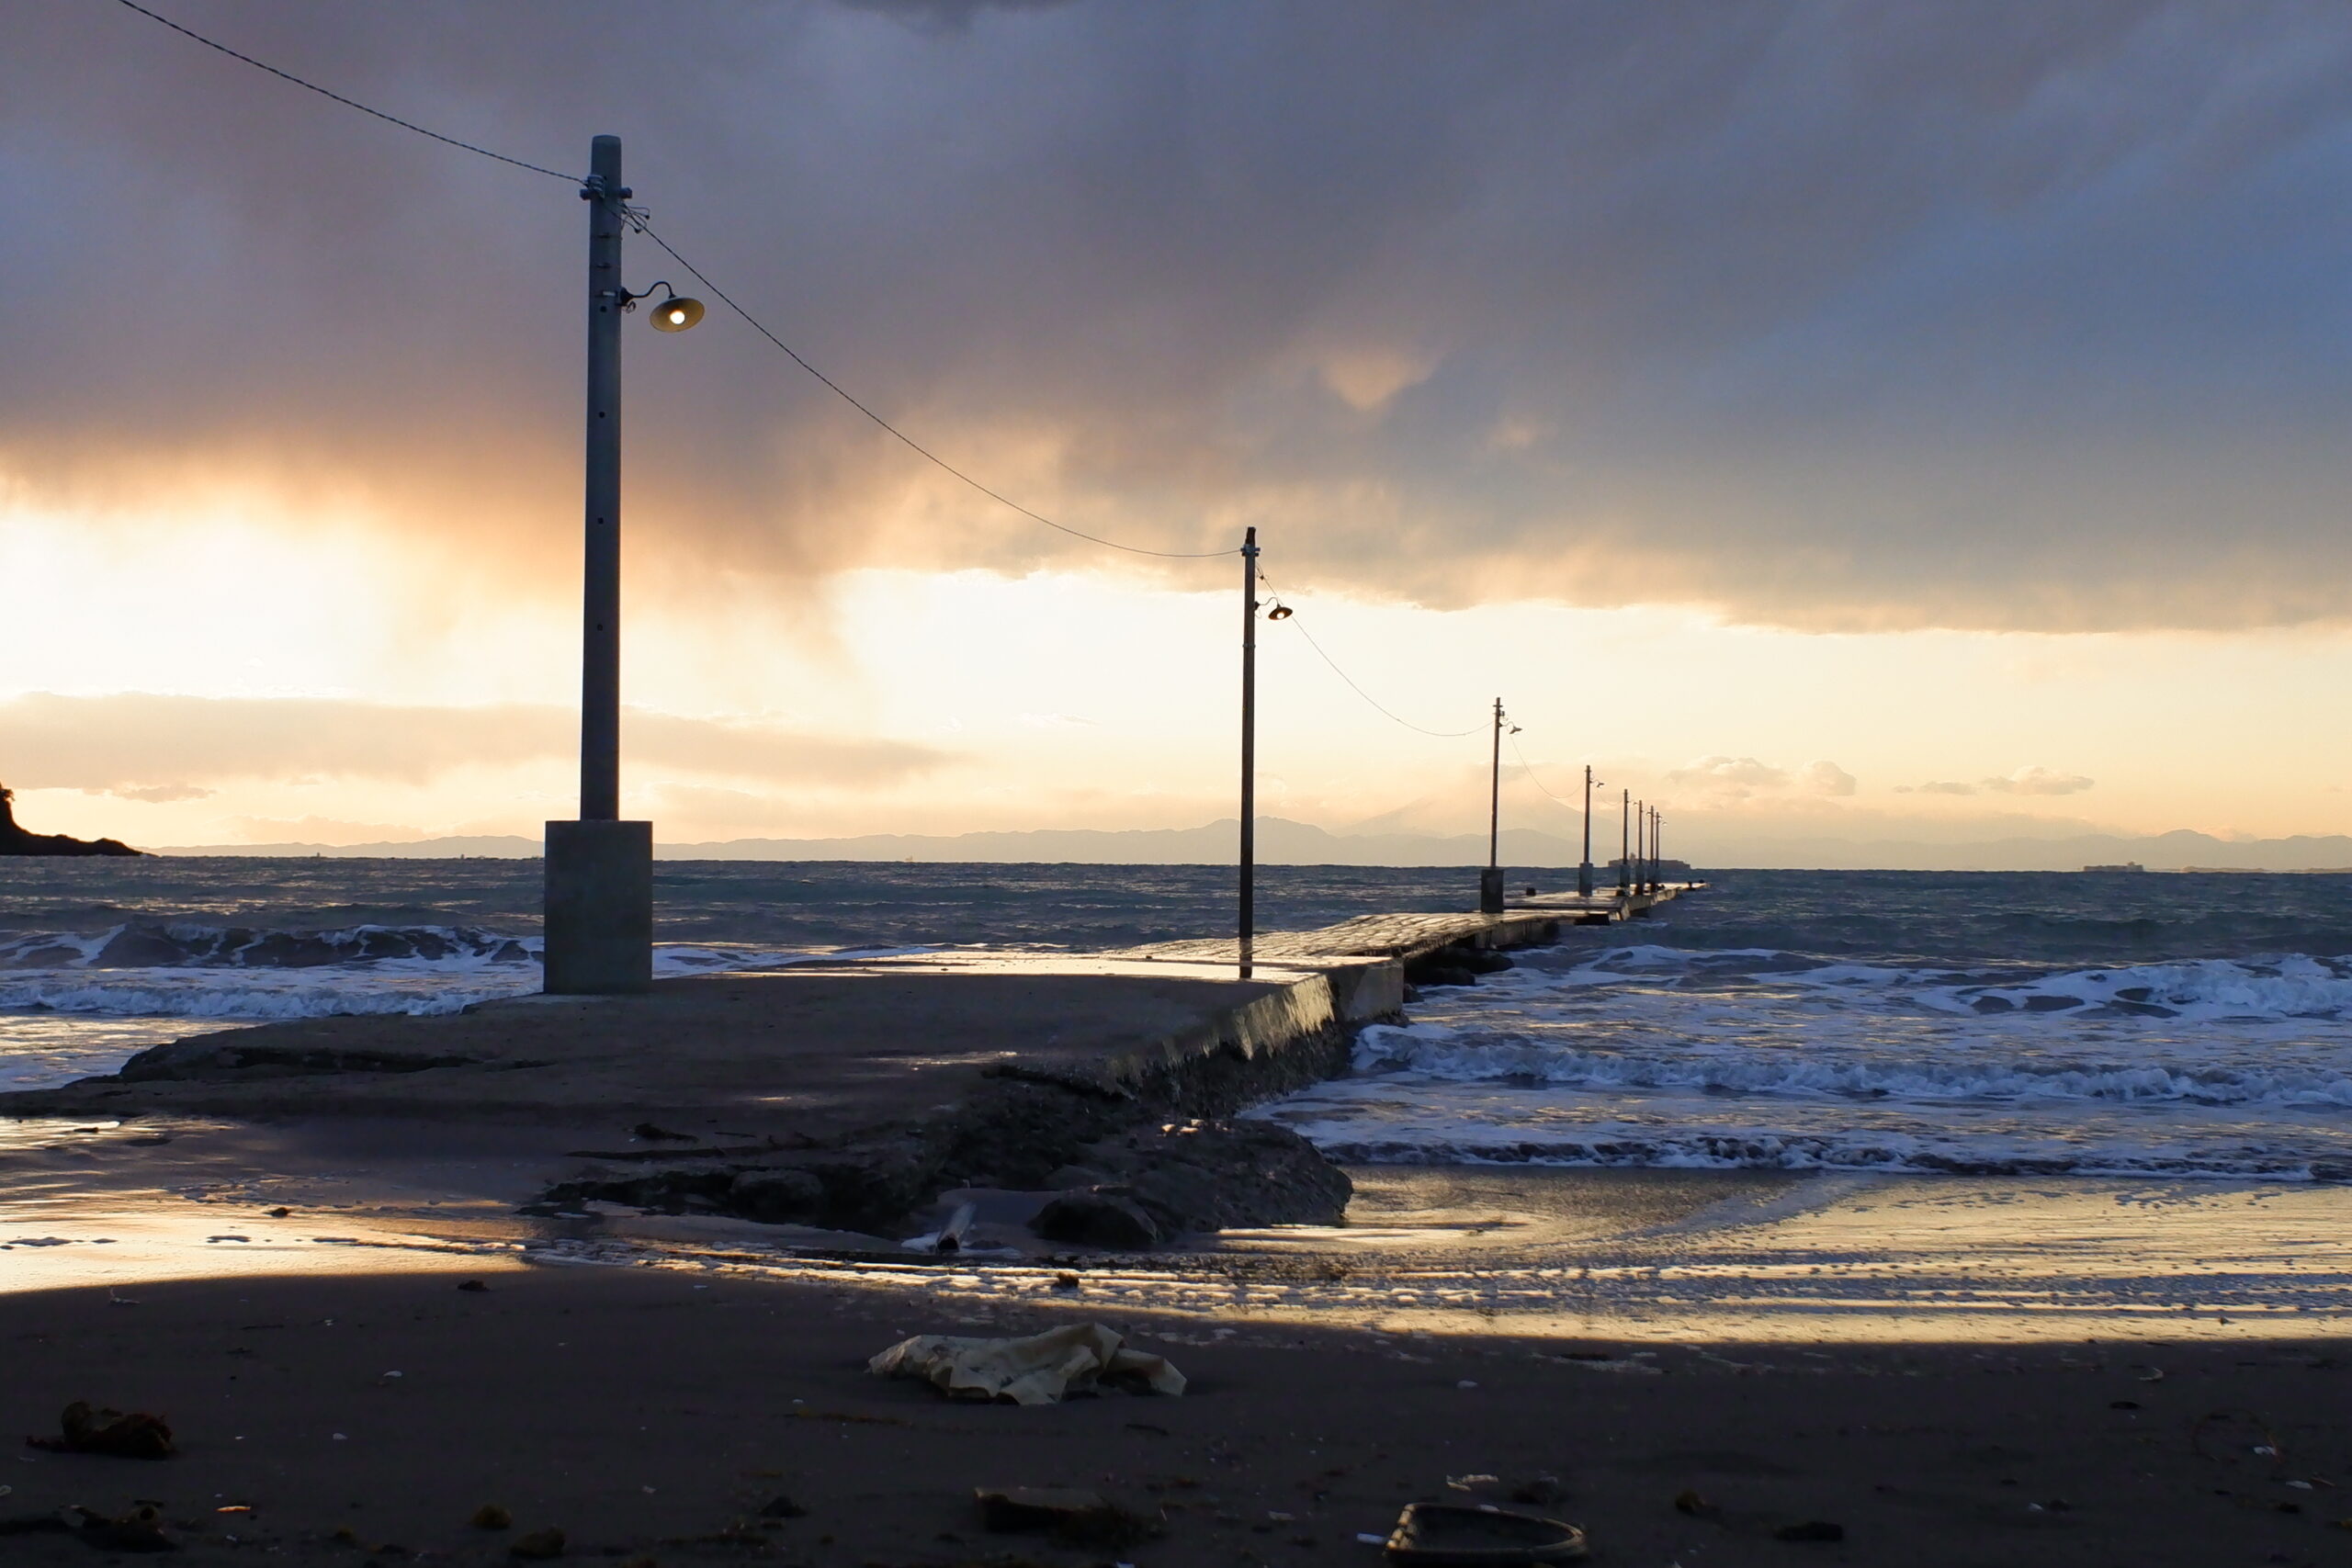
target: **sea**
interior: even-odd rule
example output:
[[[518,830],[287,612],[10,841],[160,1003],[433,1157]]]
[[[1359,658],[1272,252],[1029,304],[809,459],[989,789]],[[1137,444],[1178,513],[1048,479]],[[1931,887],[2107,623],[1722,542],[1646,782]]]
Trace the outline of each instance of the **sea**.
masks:
[[[2352,875],[1726,871],[1645,919],[1571,934],[1472,987],[1427,988],[1401,1021],[1364,1031],[1350,1074],[1260,1109],[1352,1165],[1711,1168],[2312,1183],[2352,1179]],[[107,1071],[145,1045],[245,1023],[344,1013],[441,1013],[538,988],[537,862],[161,857],[133,861],[0,860],[0,1089],[29,1089]],[[1233,873],[1226,867],[662,862],[655,868],[661,975],[774,967],[840,953],[967,949],[1095,952],[1228,930]],[[1259,872],[1261,929],[1306,929],[1374,911],[1462,909],[1476,897],[1476,870],[1267,866]],[[1512,886],[1571,887],[1573,871],[1519,869]]]

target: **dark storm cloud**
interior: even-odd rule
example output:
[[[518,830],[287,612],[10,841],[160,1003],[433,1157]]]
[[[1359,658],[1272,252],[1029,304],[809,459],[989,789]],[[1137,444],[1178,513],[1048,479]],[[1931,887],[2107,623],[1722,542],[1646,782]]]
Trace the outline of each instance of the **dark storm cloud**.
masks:
[[[2346,594],[2352,304],[2352,13],[2332,4],[2006,0],[1495,5],[615,5],[582,0],[400,6],[177,0],[175,17],[396,112],[561,169],[602,130],[628,137],[630,181],[663,231],[818,362],[943,454],[1072,524],[1168,548],[1209,548],[1258,522],[1287,577],[1435,603],[1530,594],[1598,603],[1690,598],[1795,625],[2240,626],[2340,615]],[[316,497],[360,494],[414,531],[462,540],[512,572],[573,525],[582,212],[569,189],[370,123],[96,1],[25,8],[0,64],[0,255],[16,292],[0,328],[0,461],[40,494],[98,502],[234,473]],[[630,479],[641,567],[663,590],[868,563],[1025,565],[1103,558],[946,482],[718,311],[684,339],[630,332]],[[675,270],[640,240],[629,269],[639,286]]]

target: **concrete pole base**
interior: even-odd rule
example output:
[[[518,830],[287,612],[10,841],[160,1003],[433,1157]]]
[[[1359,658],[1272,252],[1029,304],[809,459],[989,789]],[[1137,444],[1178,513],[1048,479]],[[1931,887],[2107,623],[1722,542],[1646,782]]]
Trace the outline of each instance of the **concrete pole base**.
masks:
[[[544,991],[549,994],[586,995],[643,992],[651,983],[652,900],[651,823],[646,821],[569,820],[546,823],[544,900]]]
[[[1505,911],[1504,881],[1504,869],[1498,867],[1482,868],[1480,874],[1480,911],[1488,914],[1499,914]]]

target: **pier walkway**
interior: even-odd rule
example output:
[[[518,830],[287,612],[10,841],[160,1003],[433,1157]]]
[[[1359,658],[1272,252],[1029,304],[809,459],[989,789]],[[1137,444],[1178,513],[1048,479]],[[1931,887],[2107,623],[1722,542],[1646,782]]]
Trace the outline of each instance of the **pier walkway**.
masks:
[[[1538,895],[1516,899],[1499,916],[1476,912],[1395,913],[1363,916],[1316,931],[1263,932],[1253,939],[1253,961],[1261,964],[1314,963],[1350,959],[1387,959],[1410,964],[1450,949],[1505,950],[1548,944],[1558,941],[1563,926],[1604,925],[1636,917],[1704,884],[1664,884],[1652,893],[1620,895],[1613,890],[1587,897],[1572,894]],[[1125,956],[1200,963],[1236,963],[1237,940],[1228,937],[1161,942],[1130,950]]]
[[[150,1119],[173,1154],[150,1157],[147,1185],[165,1190],[200,1180],[232,1141],[240,1159],[290,1168],[364,1167],[391,1187],[509,1204],[535,1192],[523,1212],[593,1228],[615,1213],[900,1236],[953,1190],[1053,1193],[1104,1185],[1132,1189],[1161,1233],[1338,1220],[1347,1186],[1306,1143],[1272,1124],[1222,1118],[1343,1070],[1359,1027],[1398,1016],[1412,985],[1473,983],[1477,974],[1508,966],[1492,951],[1550,943],[1570,924],[1615,922],[1679,895],[1687,885],[1626,898],[1533,897],[1502,913],[1396,913],[1257,939],[1250,977],[1237,975],[1232,940],[1168,943],[1119,954],[944,952],[792,963],[775,969],[662,979],[641,996],[508,998],[446,1015],[316,1017],[194,1036],[140,1052],[118,1074],[0,1096],[0,1118]]]

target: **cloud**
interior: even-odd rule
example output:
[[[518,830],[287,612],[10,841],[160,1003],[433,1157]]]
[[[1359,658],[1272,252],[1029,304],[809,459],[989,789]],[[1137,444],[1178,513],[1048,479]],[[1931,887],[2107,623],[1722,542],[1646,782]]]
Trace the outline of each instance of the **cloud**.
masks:
[[[1665,776],[1669,784],[1712,795],[1739,798],[1759,792],[1782,789],[1789,782],[1789,773],[1752,757],[1711,755],[1668,772]]]
[[[2062,795],[2075,794],[2092,788],[2095,781],[2086,776],[2065,773],[2038,766],[2026,766],[2018,769],[2008,775],[1983,780],[1983,787],[1991,792],[2037,795]]]
[[[198,781],[335,778],[421,784],[461,767],[514,765],[577,754],[577,715],[560,707],[515,704],[476,706],[427,706],[325,699],[210,698],[144,694],[77,696],[35,694],[0,702],[0,781],[22,789],[71,788],[152,800],[187,799],[209,793]],[[916,744],[806,734],[763,725],[628,710],[623,716],[624,760],[692,773],[838,788],[888,784],[944,764],[952,754]]]
[[[176,17],[353,96],[559,170],[578,165],[593,130],[628,130],[630,181],[665,234],[823,369],[945,458],[1069,525],[1163,549],[1213,549],[1261,522],[1299,579],[1434,605],[1502,597],[1707,603],[1736,619],[1815,626],[2228,627],[2344,616],[2352,389],[2327,323],[2352,309],[2352,217],[2335,198],[2337,147],[2352,130],[2352,9],[2281,0],[1988,0],[1959,6],[1864,0],[1446,9],[1407,2],[992,6],[963,0],[702,7],[648,51],[639,8],[606,0],[414,1],[393,8],[184,0]],[[272,81],[116,6],[25,7],[0,58],[0,192],[43,220],[10,230],[11,275],[41,278],[41,305],[0,321],[0,485],[96,516],[220,483],[359,515],[537,594],[568,592],[542,565],[577,535],[580,207],[566,184],[469,157]],[[689,335],[628,337],[632,590],[702,601],[718,580],[798,581],[865,563],[1024,570],[1047,560],[1160,570],[1044,530],[926,465],[722,311]],[[635,240],[628,275],[639,287],[676,269]]]
[[[1858,783],[1855,777],[1833,762],[1826,761],[1816,761],[1807,764],[1799,772],[1798,778],[1804,788],[1814,794],[1831,796],[1851,796],[1857,792]]]
[[[181,784],[165,784],[153,785],[104,789],[87,789],[85,793],[104,795],[152,804],[164,804],[208,797],[217,793],[211,789]]]
[[[1751,756],[1714,755],[1705,756],[1664,774],[1666,783],[1696,794],[1702,802],[1728,803],[1795,791],[1822,797],[1850,797],[1859,787],[1855,777],[1831,761],[1814,761],[1792,773]]]
[[[2052,796],[2075,794],[2094,787],[2095,781],[2086,776],[2066,773],[2036,765],[2019,767],[2008,774],[1984,778],[1974,783],[1934,782],[1895,788],[1895,793],[1973,795],[1982,792],[2002,794]]]

